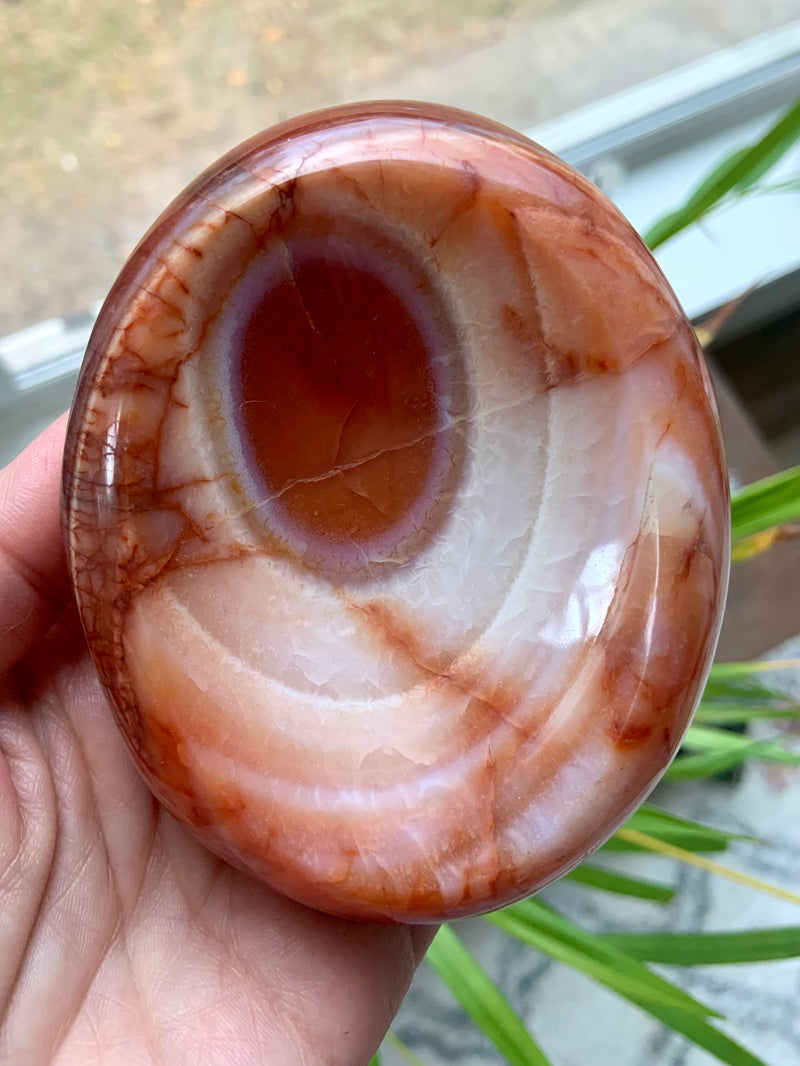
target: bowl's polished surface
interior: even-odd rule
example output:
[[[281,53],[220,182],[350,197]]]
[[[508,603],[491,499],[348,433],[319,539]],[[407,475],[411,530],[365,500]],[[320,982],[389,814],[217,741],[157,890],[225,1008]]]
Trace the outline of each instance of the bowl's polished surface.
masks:
[[[729,552],[729,488],[713,398],[694,334],[654,261],[624,219],[586,180],[521,136],[466,113],[423,105],[390,103],[334,109],[285,124],[247,142],[198,179],[156,222],[115,283],[93,334],[72,415],[64,475],[69,568],[96,666],[140,769],[158,798],[212,849],[303,903],[353,917],[425,922],[492,909],[538,889],[603,842],[652,787],[679,745],[711,662],[724,602]]]

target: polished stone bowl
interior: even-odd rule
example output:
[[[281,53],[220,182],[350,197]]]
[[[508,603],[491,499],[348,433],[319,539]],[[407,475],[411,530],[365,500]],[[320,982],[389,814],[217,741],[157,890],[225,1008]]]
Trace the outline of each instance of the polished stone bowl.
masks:
[[[676,752],[702,688],[718,636],[730,558],[728,483],[713,395],[694,333],[652,257],[618,211],[580,175],[520,135],[471,114],[420,104],[384,103],[336,108],[284,124],[245,143],[205,173],[167,209],[129,259],[106,302],[89,346],[70,425],[65,474],[65,512],[70,570],[84,626],[100,677],[141,772],[160,801],[214,851],[302,903],[351,917],[424,923],[486,911],[535,892],[597,848],[644,798]]]

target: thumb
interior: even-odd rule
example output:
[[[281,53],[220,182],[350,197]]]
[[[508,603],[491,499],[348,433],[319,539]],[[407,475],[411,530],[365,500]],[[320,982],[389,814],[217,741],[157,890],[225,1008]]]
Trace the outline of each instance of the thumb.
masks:
[[[0,473],[0,677],[17,662],[37,638],[44,634],[62,611],[69,598],[69,591],[60,521],[60,492],[61,470],[67,416],[63,415],[46,430]]]

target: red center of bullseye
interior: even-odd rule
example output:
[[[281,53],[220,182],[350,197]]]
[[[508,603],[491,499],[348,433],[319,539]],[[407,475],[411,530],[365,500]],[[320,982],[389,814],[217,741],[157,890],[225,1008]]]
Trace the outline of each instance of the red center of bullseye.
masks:
[[[292,524],[314,539],[356,545],[391,539],[396,527],[418,534],[453,476],[454,459],[447,422],[452,413],[450,375],[447,368],[455,341],[441,305],[424,277],[416,277],[390,253],[372,254],[359,239],[348,242],[331,237],[280,241],[266,255],[248,282],[250,311],[238,334],[240,381],[235,400],[251,466]]]

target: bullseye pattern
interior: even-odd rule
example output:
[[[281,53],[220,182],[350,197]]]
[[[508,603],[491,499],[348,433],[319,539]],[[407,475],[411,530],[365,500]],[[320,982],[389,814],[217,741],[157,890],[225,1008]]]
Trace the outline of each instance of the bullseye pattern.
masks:
[[[680,743],[710,664],[724,600],[729,548],[727,481],[713,399],[694,335],[657,267],[625,221],[584,179],[522,137],[465,113],[405,103],[336,108],[269,131],[232,153],[189,188],[153,227],[119,277],[95,328],[73,413],[65,471],[65,507],[71,573],[90,648],[133,753],[154,793],[212,849],[302,902],[343,916],[428,922],[488,910],[538,889],[599,845],[650,790]]]

